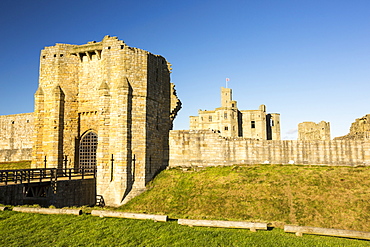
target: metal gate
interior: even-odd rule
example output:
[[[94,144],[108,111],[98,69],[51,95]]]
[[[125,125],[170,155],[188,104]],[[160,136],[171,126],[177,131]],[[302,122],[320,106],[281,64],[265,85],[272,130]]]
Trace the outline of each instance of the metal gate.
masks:
[[[96,168],[96,154],[98,142],[98,135],[91,131],[90,131],[81,138],[79,150],[79,168],[84,168],[86,171],[91,172],[95,170]]]

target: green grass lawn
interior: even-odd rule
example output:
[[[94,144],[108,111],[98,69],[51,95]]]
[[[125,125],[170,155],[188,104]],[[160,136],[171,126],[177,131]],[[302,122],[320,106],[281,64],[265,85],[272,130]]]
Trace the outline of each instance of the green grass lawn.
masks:
[[[147,220],[137,220],[95,217],[88,215],[75,216],[71,215],[48,215],[21,213],[6,211],[0,213],[0,246],[198,246],[303,246],[370,246],[368,241],[346,239],[329,237],[305,235],[302,237],[297,237],[293,234],[284,233],[282,229],[275,229],[271,231],[261,231],[253,232],[243,229],[227,229],[200,227],[191,227],[178,225],[175,221],[166,223]]]
[[[163,171],[148,185],[148,190],[125,205],[114,210],[155,214],[165,214],[173,218],[235,220],[268,222],[273,229],[269,231],[259,231],[255,233],[242,229],[227,229],[180,226],[174,221],[165,223],[146,221],[95,217],[85,214],[81,216],[29,214],[5,211],[0,213],[0,246],[370,246],[370,241],[308,235],[297,237],[293,234],[284,233],[281,228],[286,224],[366,231],[370,230],[370,167],[340,167],[285,165],[236,165],[228,167],[215,167],[203,169],[171,169]],[[83,208],[84,212],[89,212],[89,208]]]

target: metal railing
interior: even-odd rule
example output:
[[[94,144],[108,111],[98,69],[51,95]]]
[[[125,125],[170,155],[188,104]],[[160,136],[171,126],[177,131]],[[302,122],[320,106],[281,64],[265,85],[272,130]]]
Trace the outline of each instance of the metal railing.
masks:
[[[34,182],[56,181],[59,179],[83,179],[87,178],[96,177],[96,170],[91,171],[91,169],[77,168],[78,169],[72,168],[63,169],[53,168],[41,168],[39,169],[31,169],[9,170],[0,170],[0,184],[3,183],[6,185],[10,183],[18,184]]]

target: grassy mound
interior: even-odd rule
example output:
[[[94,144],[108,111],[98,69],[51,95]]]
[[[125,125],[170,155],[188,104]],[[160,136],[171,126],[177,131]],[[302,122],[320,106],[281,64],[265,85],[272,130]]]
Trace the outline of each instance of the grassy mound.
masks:
[[[149,185],[149,190],[120,208],[125,211],[159,214],[165,214],[175,218],[239,220],[272,222],[274,226],[280,227],[284,224],[294,224],[310,226],[368,231],[370,227],[370,168],[364,167],[338,167],[316,166],[280,165],[238,165],[230,167],[214,167],[201,170],[190,169],[186,170],[178,169],[172,169],[164,171]]]
[[[21,161],[17,162],[0,162],[0,170],[4,170],[21,169],[30,169],[31,167],[31,161]]]

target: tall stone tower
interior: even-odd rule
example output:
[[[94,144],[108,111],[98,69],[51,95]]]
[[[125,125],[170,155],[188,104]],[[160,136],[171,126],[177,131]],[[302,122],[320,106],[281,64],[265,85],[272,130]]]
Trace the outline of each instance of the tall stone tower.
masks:
[[[168,162],[168,137],[172,122],[181,106],[174,89],[174,85],[170,81],[171,65],[162,57],[137,48],[130,47],[115,37],[106,36],[101,42],[92,42],[82,45],[58,44],[41,50],[39,86],[35,96],[35,129],[32,167],[43,167],[46,160],[47,167],[60,168],[66,167],[75,168],[97,169],[97,194],[103,196],[106,205],[116,206],[121,204],[130,191],[142,189]]]

